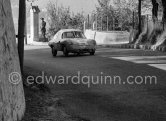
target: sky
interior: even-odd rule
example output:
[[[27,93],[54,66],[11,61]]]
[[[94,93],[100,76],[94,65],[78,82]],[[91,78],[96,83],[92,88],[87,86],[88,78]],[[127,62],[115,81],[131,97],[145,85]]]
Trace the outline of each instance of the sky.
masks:
[[[37,5],[38,5],[40,10],[42,11],[46,10],[47,5],[49,2],[56,3],[57,3],[58,6],[70,7],[70,10],[75,13],[82,12],[82,11],[86,14],[91,13],[94,9],[95,11],[95,7],[97,4],[97,0],[38,0],[32,4]],[[17,31],[18,25],[18,12],[19,4],[19,0],[11,0],[11,4],[12,8],[13,17],[16,33],[17,33],[18,29]],[[27,6],[28,6],[31,4],[27,2]],[[29,16],[26,17],[29,19]]]

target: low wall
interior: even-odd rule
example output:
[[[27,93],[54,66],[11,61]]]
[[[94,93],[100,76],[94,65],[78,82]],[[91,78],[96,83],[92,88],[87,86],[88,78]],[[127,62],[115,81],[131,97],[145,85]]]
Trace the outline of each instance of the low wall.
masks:
[[[124,43],[128,43],[129,41],[129,37],[130,33],[125,31],[115,31],[103,32],[88,30],[85,31],[85,36],[89,39],[95,39],[98,45],[99,44],[115,44]]]

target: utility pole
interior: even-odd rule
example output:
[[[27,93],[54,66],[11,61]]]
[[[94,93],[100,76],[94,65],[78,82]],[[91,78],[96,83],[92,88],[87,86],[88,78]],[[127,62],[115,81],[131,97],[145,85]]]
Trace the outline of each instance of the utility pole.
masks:
[[[18,37],[17,35],[18,39],[18,50],[20,65],[21,73],[23,74],[24,58],[24,40],[26,39],[25,35],[26,36],[25,34],[27,33],[26,28],[27,30],[26,25],[26,0],[20,0],[19,1],[19,13],[18,28]],[[34,0],[27,0],[28,2],[30,1],[32,5],[32,2],[36,1]]]
[[[23,70],[24,56],[24,40],[25,34],[24,36],[25,32],[25,27],[26,13],[26,0],[19,0],[19,13],[18,28],[18,51],[20,64],[20,68],[23,75]]]

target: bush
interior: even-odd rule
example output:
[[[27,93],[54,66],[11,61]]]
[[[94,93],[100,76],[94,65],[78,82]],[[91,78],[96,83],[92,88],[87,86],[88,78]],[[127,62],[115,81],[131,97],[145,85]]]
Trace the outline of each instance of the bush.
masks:
[[[83,30],[83,26],[84,18],[83,14],[79,13],[75,14],[77,15],[73,14],[71,16],[71,12],[69,6],[68,8],[62,7],[64,6],[59,7],[56,5],[52,3],[49,3],[47,6],[47,12],[49,27],[48,31],[49,35],[49,37],[53,36],[54,35],[61,29],[66,29],[70,28],[79,29]]]

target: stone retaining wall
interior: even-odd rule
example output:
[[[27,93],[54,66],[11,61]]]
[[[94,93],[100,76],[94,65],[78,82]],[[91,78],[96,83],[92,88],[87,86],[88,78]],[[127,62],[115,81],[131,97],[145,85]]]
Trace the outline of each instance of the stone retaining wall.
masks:
[[[125,43],[129,43],[129,39],[130,33],[126,31],[115,31],[103,32],[88,30],[85,31],[85,36],[89,39],[95,39],[98,45],[99,44],[112,44]]]

